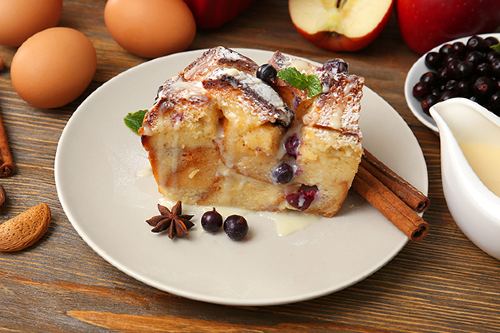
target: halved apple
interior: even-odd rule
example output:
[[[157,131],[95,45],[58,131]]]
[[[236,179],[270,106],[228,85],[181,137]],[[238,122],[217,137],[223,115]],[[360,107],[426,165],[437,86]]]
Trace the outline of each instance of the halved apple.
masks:
[[[299,33],[314,44],[322,48],[335,51],[355,51],[363,48],[373,41],[379,34],[386,24],[390,16],[393,4],[393,0],[289,0],[289,10],[292,21]]]

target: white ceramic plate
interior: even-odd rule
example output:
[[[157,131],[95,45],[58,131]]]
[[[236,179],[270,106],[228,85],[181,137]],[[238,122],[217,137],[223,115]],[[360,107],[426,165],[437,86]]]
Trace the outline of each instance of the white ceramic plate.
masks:
[[[126,113],[147,107],[152,103],[159,85],[167,78],[174,75],[204,51],[199,50],[171,55],[148,62],[126,71],[104,84],[84,101],[71,118],[61,136],[55,159],[55,175],[58,194],[64,210],[73,226],[90,247],[110,263],[127,274],[149,285],[174,294],[197,300],[230,305],[271,305],[305,300],[340,290],[372,274],[395,256],[406,243],[406,237],[377,211],[355,195],[350,195],[339,215],[332,219],[324,218],[306,228],[285,237],[278,237],[273,222],[264,214],[255,214],[248,218],[251,232],[247,241],[234,243],[223,232],[213,235],[203,232],[197,217],[189,238],[172,241],[165,235],[152,234],[144,220],[156,214],[156,203],[159,197],[153,177],[137,177],[137,173],[147,165],[146,155],[137,136],[124,126],[123,118]],[[365,88],[361,121],[365,146],[423,192],[427,193],[427,171],[422,152],[412,132],[393,108],[370,89]],[[236,49],[259,63],[265,63],[271,56],[272,52],[249,49]]]
[[[413,87],[419,80],[422,75],[430,70],[425,66],[425,55],[429,52],[437,52],[442,45],[459,41],[465,43],[472,36],[468,36],[443,43],[424,54],[412,65],[406,77],[404,91],[407,105],[418,120],[427,127],[435,132],[439,132],[434,120],[431,116],[425,113],[422,109],[418,100],[413,96],[412,91]],[[493,36],[500,40],[500,33],[490,33],[478,35],[484,38],[486,37]]]

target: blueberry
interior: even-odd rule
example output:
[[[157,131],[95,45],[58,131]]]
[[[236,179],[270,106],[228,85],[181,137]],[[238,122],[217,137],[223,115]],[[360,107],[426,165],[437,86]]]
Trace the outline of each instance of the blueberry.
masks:
[[[296,158],[298,155],[298,148],[300,144],[300,141],[297,135],[296,134],[292,134],[284,143],[285,149],[288,155]]]
[[[500,91],[497,91],[497,92],[492,95],[491,95],[489,103],[490,107],[490,111],[494,112],[496,115],[500,115]]]
[[[275,79],[277,75],[277,71],[276,70],[272,65],[268,64],[263,64],[257,69],[256,76],[260,79],[267,83],[271,83]]]
[[[274,182],[281,184],[285,184],[290,182],[294,176],[294,172],[292,166],[285,162],[283,162],[276,166],[272,172],[272,177]]]
[[[491,62],[491,69],[492,73],[496,78],[500,78],[500,58],[498,58]]]
[[[457,84],[459,83],[455,80],[450,80],[445,83],[445,90],[448,91],[455,91],[457,88]]]
[[[499,43],[499,40],[496,38],[492,36],[485,38],[484,40],[488,46],[488,47],[492,47],[490,46],[495,45]]]
[[[487,76],[489,75],[491,71],[491,67],[489,63],[484,62],[482,63],[481,63],[476,66],[476,72],[478,76]]]
[[[208,211],[203,214],[201,219],[201,223],[204,230],[210,232],[214,233],[218,231],[221,227],[223,223],[223,220],[221,214],[217,212],[215,208],[214,207],[212,211]]]
[[[482,53],[477,51],[473,51],[469,53],[468,53],[465,59],[466,61],[470,62],[475,65],[476,65],[483,61],[485,57],[486,56]]]
[[[473,91],[474,91],[476,95],[482,96],[486,96],[490,94],[494,89],[494,82],[490,78],[482,76],[476,79],[473,85]]]
[[[449,70],[450,74],[452,78],[456,78],[459,76],[459,72],[458,68],[460,64],[460,61],[456,59],[453,59],[447,63],[447,66]]]
[[[437,52],[430,52],[426,54],[425,59],[425,63],[427,67],[431,69],[438,70],[442,62],[442,56]]]
[[[448,90],[444,92],[443,93],[441,96],[440,101],[444,101],[449,99],[452,98],[457,97],[457,92],[454,90]]]
[[[420,78],[420,82],[430,88],[435,87],[439,81],[438,75],[434,72],[425,72]]]
[[[469,85],[467,81],[459,81],[457,85],[457,92],[459,96],[465,97],[469,96],[470,92]]]
[[[237,241],[241,240],[247,235],[248,231],[248,225],[246,219],[241,216],[237,215],[228,216],[224,222],[224,230],[226,233],[232,240]]]
[[[460,57],[463,57],[466,51],[466,46],[461,42],[456,42],[452,44],[454,54],[455,54]]]
[[[482,51],[487,51],[489,47],[488,44],[482,37],[474,35],[475,36],[470,37],[468,41],[467,42],[467,48],[471,50]]]
[[[488,52],[486,56],[487,62],[488,60],[491,64],[496,60],[500,59],[500,53],[493,51],[489,52]]]
[[[414,97],[418,99],[419,100],[421,100],[430,93],[430,91],[427,85],[423,84],[422,82],[418,82],[413,88],[412,92]]]
[[[439,53],[443,56],[449,55],[453,53],[453,46],[450,44],[446,44],[440,47],[442,48],[439,49]]]
[[[434,89],[431,91],[431,95],[439,99],[441,95],[442,92],[438,89]]]
[[[484,100],[476,95],[473,95],[469,97],[470,100],[479,104],[481,104],[483,101]]]
[[[456,55],[452,54],[451,54],[444,56],[443,64],[447,64],[452,61],[459,61],[459,60]]]
[[[472,63],[467,61],[462,61],[464,62],[460,62],[457,66],[457,76],[460,78],[465,78],[469,77],[472,73],[473,71],[473,67],[474,67]]]
[[[452,73],[449,68],[450,67],[445,66],[440,70],[438,74],[439,78],[442,82],[445,82],[453,77]]]
[[[437,97],[433,95],[428,95],[421,101],[421,105],[422,109],[425,113],[429,114],[429,110],[431,106],[435,104],[439,101],[440,97]]]

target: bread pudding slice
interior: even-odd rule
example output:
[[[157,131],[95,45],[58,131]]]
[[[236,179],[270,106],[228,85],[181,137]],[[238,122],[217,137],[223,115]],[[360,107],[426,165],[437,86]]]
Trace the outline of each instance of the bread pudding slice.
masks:
[[[318,194],[308,209],[310,213],[333,217],[341,207],[353,180],[360,162],[363,150],[361,145],[362,135],[358,124],[364,79],[358,76],[348,74],[348,66],[342,59],[332,59],[320,66],[316,66],[304,60],[287,56],[277,50],[269,62],[278,71],[288,67],[294,67],[304,74],[316,75],[320,81],[324,92],[310,99],[305,92],[291,86],[285,81],[278,79],[273,83],[276,89],[296,115],[294,127],[288,131],[287,135],[295,141],[298,146],[295,153],[298,170],[294,179],[297,183],[318,187]]]
[[[221,46],[209,50],[188,66],[177,76],[164,83],[153,106],[147,113],[140,131],[143,145],[147,151],[160,192],[170,198],[192,204],[235,206],[256,210],[280,211],[290,209],[326,216],[333,216],[340,209],[357,169],[361,155],[361,135],[357,123],[363,80],[357,76],[337,73],[326,65],[319,67],[305,61],[299,70],[319,76],[323,87],[323,94],[310,98],[302,91],[276,79],[270,85],[255,76],[258,64],[236,52]],[[269,62],[279,70],[297,61],[277,52]]]

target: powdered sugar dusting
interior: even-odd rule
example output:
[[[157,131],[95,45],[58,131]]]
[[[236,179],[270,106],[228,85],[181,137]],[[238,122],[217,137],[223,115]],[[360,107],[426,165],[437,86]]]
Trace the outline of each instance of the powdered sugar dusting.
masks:
[[[215,48],[216,52],[220,58],[224,58],[228,60],[235,61],[241,60],[245,60],[246,58],[237,52],[227,48],[220,46],[219,46]]]
[[[265,112],[259,112],[258,114],[262,120],[275,122],[278,119],[286,125],[290,124],[293,117],[292,113],[285,105],[282,99],[274,89],[260,79],[252,75],[234,68],[218,68],[211,73],[207,78],[207,81],[214,80],[226,79],[234,86],[239,86],[244,92],[251,93],[252,97],[256,97],[256,100],[259,101],[266,110],[260,110]]]
[[[330,128],[346,134],[354,135],[360,138],[361,134],[358,123],[360,114],[360,104],[364,79],[355,75],[337,74],[333,80],[328,92],[319,96],[314,102],[303,119],[305,124],[320,126]]]
[[[185,68],[180,74],[181,77],[188,81],[195,80],[202,80],[214,70],[225,67],[234,68],[250,73],[255,73],[258,66],[255,62],[233,50],[221,46],[210,49],[203,53],[204,54]]]

